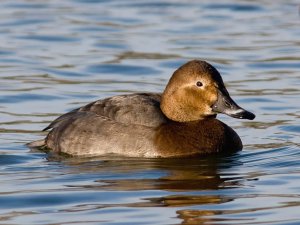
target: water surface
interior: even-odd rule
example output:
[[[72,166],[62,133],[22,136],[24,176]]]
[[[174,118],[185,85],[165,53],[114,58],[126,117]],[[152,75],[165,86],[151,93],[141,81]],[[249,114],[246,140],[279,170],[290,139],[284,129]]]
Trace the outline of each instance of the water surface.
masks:
[[[300,106],[299,101],[300,87],[300,51],[299,6],[297,2],[280,0],[248,1],[227,0],[217,1],[183,1],[171,0],[155,1],[113,0],[73,0],[59,1],[5,0],[0,3],[0,180],[0,224],[140,224],[300,224]],[[231,156],[194,159],[131,159],[112,156],[84,159],[52,157],[41,152],[31,152],[23,144],[46,135],[40,131],[59,115],[94,100],[114,95],[139,91],[162,91],[173,71],[184,62],[197,57],[209,61],[220,71],[232,97],[242,106],[254,112],[257,116],[254,121],[238,120],[224,116],[218,116],[221,120],[233,127],[243,140],[245,150]]]

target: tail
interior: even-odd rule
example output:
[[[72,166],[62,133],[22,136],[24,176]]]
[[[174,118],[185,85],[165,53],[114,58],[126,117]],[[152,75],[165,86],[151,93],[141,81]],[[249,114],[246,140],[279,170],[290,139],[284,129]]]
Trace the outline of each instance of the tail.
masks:
[[[27,147],[32,148],[39,148],[45,146],[46,142],[45,144],[45,139],[41,139],[43,140],[39,140],[31,142],[26,144]]]

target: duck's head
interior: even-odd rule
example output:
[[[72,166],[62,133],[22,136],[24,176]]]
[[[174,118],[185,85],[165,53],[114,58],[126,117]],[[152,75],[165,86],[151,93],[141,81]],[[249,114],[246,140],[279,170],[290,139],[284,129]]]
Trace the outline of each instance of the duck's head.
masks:
[[[166,116],[173,121],[184,122],[194,121],[216,116],[217,113],[223,113],[235,118],[252,120],[256,117],[254,114],[240,107],[233,101],[228,92],[218,71],[211,65],[204,61],[194,60],[188,62],[175,71],[165,89],[162,96],[161,105],[161,109]]]

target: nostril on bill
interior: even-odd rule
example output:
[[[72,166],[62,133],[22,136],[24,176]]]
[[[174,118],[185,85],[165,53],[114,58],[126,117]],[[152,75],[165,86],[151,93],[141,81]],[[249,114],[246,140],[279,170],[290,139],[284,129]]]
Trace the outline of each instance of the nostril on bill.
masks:
[[[224,103],[227,108],[231,108],[231,104],[226,100],[224,100]]]

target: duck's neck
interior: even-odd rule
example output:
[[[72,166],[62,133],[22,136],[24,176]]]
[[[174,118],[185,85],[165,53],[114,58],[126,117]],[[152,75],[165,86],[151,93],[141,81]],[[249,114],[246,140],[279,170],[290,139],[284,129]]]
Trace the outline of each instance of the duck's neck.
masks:
[[[193,107],[187,107],[181,106],[180,102],[181,101],[176,99],[176,97],[167,98],[163,95],[161,100],[160,107],[165,116],[169,119],[173,121],[180,122],[188,122],[201,120],[207,118],[202,116],[200,116],[197,112],[196,114],[197,109]]]

